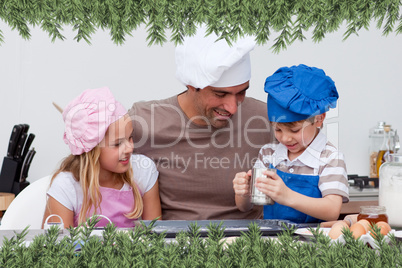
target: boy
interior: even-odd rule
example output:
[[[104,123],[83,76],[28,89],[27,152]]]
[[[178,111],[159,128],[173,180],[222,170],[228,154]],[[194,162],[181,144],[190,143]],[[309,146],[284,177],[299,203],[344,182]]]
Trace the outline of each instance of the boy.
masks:
[[[303,65],[298,66],[284,67],[279,69],[271,76],[266,79],[265,90],[268,94],[267,102],[268,108],[268,117],[274,129],[275,136],[280,144],[267,144],[261,148],[255,167],[275,168],[278,172],[263,171],[267,178],[261,177],[257,179],[256,187],[275,201],[275,205],[264,205],[264,219],[284,219],[299,223],[316,222],[320,220],[329,221],[338,219],[343,201],[348,203],[348,189],[347,174],[343,156],[326,138],[320,130],[328,110],[335,107],[338,95],[334,82],[320,69]],[[250,197],[250,181],[251,171],[237,173],[233,181],[236,203],[239,210],[246,211],[252,208]]]

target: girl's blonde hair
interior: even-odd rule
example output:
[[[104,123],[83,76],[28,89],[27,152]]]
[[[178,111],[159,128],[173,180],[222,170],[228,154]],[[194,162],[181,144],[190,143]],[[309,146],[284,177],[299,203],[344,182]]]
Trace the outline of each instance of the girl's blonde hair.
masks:
[[[100,161],[99,163],[100,151],[101,151],[99,145],[95,147],[95,148],[88,152],[80,155],[70,155],[63,160],[59,168],[52,177],[51,182],[52,183],[55,177],[61,172],[71,172],[73,175],[75,180],[79,182],[83,191],[83,201],[78,220],[78,224],[85,222],[88,217],[93,215],[88,215],[92,205],[95,209],[94,212],[95,216],[98,212],[102,198],[99,188],[100,187],[99,183]],[[132,187],[134,198],[133,210],[125,215],[128,219],[135,219],[141,217],[143,210],[143,201],[141,195],[137,186],[133,180],[133,173],[130,162],[130,168],[125,173],[119,174],[115,174],[125,183],[126,183]]]

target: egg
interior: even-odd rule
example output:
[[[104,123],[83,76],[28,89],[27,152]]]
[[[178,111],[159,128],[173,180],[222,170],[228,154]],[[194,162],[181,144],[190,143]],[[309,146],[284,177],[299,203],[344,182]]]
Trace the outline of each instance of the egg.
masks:
[[[387,222],[381,221],[380,221],[376,223],[377,227],[380,228],[380,233],[385,236],[386,235],[391,231],[391,227],[390,226]],[[373,237],[376,238],[375,232],[370,228],[370,232]]]
[[[344,219],[347,223],[348,221],[349,226],[350,226],[358,221],[358,219],[357,219],[359,214],[348,214],[350,215],[346,215]]]
[[[359,220],[358,223],[360,223],[365,228],[366,232],[366,233],[370,230],[371,226],[371,224],[368,220],[362,219],[363,220]]]
[[[333,225],[328,234],[330,238],[335,239],[336,239],[342,234],[342,230],[345,228],[349,228],[349,227],[347,223],[343,221],[338,221],[340,222],[337,222]]]
[[[361,224],[357,222],[358,223],[354,223],[350,228],[350,232],[351,231],[354,238],[357,239],[361,237],[362,235],[366,234],[366,230],[364,226]]]

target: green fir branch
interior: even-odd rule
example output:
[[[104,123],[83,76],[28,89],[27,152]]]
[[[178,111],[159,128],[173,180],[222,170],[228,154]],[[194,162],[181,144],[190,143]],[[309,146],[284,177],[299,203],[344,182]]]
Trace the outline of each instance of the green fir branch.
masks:
[[[397,35],[398,34],[401,34],[402,32],[402,17],[401,15],[399,24],[395,31]]]
[[[164,234],[160,235],[152,232],[152,228],[158,223],[154,221],[147,225],[142,222],[139,226],[129,230],[119,230],[113,225],[108,225],[104,230],[102,236],[87,236],[98,219],[92,219],[82,226],[65,230],[66,234],[61,240],[59,230],[56,226],[35,237],[29,245],[24,242],[28,229],[18,232],[10,239],[3,238],[3,243],[0,249],[0,267],[7,267],[341,267],[402,267],[402,242],[393,235],[389,235],[389,244],[384,238],[377,227],[373,225],[373,232],[376,236],[377,248],[371,248],[360,239],[354,239],[349,229],[343,229],[343,235],[346,243],[335,243],[319,229],[310,229],[314,237],[311,241],[301,242],[294,233],[295,227],[283,225],[283,231],[277,235],[277,239],[263,237],[259,227],[256,223],[250,224],[248,230],[230,244],[225,246],[223,241],[224,233],[223,224],[209,224],[208,229],[208,237],[204,238],[200,235],[200,228],[196,223],[190,225],[188,231],[177,234],[174,242],[166,242]],[[77,241],[82,241],[80,250],[76,249]]]
[[[75,0],[0,0],[0,19],[14,31],[18,32],[23,39],[29,40],[31,36],[30,27],[40,26],[43,31],[47,32],[52,41],[65,39],[63,32],[64,27],[71,27],[76,34],[74,38],[78,42],[82,40],[90,44],[91,38],[99,28],[108,31],[113,42],[118,45],[124,44],[128,36],[133,36],[135,29],[144,24],[146,28],[148,45],[162,45],[169,40],[176,45],[182,43],[184,37],[193,35],[198,25],[206,24],[209,31],[217,34],[220,39],[224,39],[230,44],[239,37],[246,35],[254,36],[258,44],[263,45],[269,43],[271,34],[275,32],[279,35],[271,45],[274,52],[278,52],[285,49],[296,40],[302,41],[306,39],[304,32],[312,31],[312,41],[317,42],[323,41],[327,34],[338,30],[342,24],[346,24],[347,28],[344,34],[344,41],[352,34],[357,34],[360,30],[369,28],[370,23],[374,23],[386,36],[393,32],[399,35],[402,31],[402,17],[400,13],[401,0],[297,0],[293,1],[281,0],[120,0],[93,0],[89,1]],[[0,28],[0,43],[4,42],[4,37]]]
[[[161,45],[167,41],[165,33],[166,25],[165,12],[167,8],[168,2],[167,0],[149,0],[143,2],[146,7],[146,14],[148,18],[147,27],[148,36],[146,40],[148,41],[148,45],[158,44]]]
[[[387,35],[392,32],[393,32],[393,28],[395,23],[398,19],[400,15],[399,12],[399,6],[397,3],[393,2],[391,2],[388,7],[387,11],[387,15],[386,22],[383,28],[383,35]]]
[[[262,45],[268,42],[269,41],[269,37],[271,33],[270,29],[271,25],[271,18],[270,5],[257,0],[251,0],[253,1],[254,11],[252,16],[253,20],[254,18],[258,18],[256,22],[257,27],[255,33],[256,37],[256,41],[258,45]]]

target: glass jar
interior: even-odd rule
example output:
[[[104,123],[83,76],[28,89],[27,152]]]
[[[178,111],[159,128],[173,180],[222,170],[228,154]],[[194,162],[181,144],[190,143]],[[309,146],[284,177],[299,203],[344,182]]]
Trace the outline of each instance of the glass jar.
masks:
[[[389,125],[385,125],[384,128],[384,136],[383,143],[377,155],[376,166],[377,170],[377,174],[379,174],[379,170],[382,164],[385,162],[389,161],[389,156],[394,153],[394,138],[391,134],[391,126]]]
[[[371,223],[376,223],[380,221],[388,222],[388,217],[386,207],[382,206],[361,206],[359,215],[357,217],[357,221],[364,219],[370,222]]]
[[[387,212],[389,219],[389,224],[393,227],[402,227],[402,209],[400,208],[402,203],[402,154],[391,154],[388,161],[381,165],[380,169],[379,190],[379,205],[386,207]]]
[[[369,130],[369,137],[370,141],[369,156],[370,157],[369,164],[370,168],[369,177],[372,178],[378,178],[377,167],[376,168],[377,159],[377,155],[380,149],[383,142],[384,134],[384,127],[386,123],[384,121],[380,121],[377,125]]]
[[[399,138],[395,130],[390,127],[392,126],[387,124],[383,121],[379,121],[377,126],[370,129],[369,134],[370,143],[369,156],[370,160],[369,164],[370,168],[369,175],[370,178],[379,178],[379,169],[382,163],[387,161],[388,154],[396,152],[400,147],[396,148],[396,144],[399,143]]]

